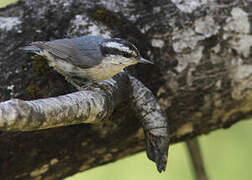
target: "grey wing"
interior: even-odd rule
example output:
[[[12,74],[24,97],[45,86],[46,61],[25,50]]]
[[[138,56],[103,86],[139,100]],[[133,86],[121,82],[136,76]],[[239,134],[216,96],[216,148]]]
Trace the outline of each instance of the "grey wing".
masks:
[[[69,39],[61,39],[47,42],[43,44],[43,48],[50,52],[52,54],[66,61],[70,62],[74,65],[78,66],[82,68],[89,68],[94,66],[100,63],[102,59],[101,53],[100,51],[99,44],[102,40],[102,38],[101,37],[91,36],[82,36],[84,37]]]

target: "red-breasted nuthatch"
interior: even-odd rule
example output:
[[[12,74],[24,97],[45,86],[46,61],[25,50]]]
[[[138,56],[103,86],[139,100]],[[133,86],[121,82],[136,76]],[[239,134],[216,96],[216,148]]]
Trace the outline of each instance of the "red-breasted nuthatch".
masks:
[[[133,65],[139,63],[147,63],[154,64],[150,61],[142,58],[137,48],[131,43],[125,40],[117,38],[107,39],[97,36],[88,35],[76,38],[69,39],[67,38],[44,42],[40,41],[36,42],[33,42],[28,46],[21,48],[23,49],[45,57],[49,62],[49,66],[53,67],[56,71],[63,75],[69,82],[77,87],[80,87],[75,83],[83,81],[87,85],[91,84],[90,83],[102,81],[110,78],[119,73],[123,69],[128,66]]]
[[[33,52],[44,57],[48,60],[50,66],[65,77],[65,79],[78,89],[88,86],[92,83],[102,81],[110,78],[117,74],[126,67],[132,65],[139,63],[146,63],[153,64],[152,62],[143,58],[136,47],[128,41],[117,38],[107,39],[97,36],[83,36],[76,38],[68,39],[68,38],[44,42],[41,41],[33,42],[28,46],[21,48],[24,50]],[[147,131],[145,131],[147,146],[147,154],[149,158],[157,164],[158,171],[161,172],[165,170],[167,159],[168,144],[169,146],[168,136],[155,136]],[[151,131],[156,131],[163,134],[163,130],[159,131],[160,129],[167,129],[167,125],[165,122],[164,126]],[[159,123],[157,119],[156,123]],[[146,124],[152,124],[151,122]]]

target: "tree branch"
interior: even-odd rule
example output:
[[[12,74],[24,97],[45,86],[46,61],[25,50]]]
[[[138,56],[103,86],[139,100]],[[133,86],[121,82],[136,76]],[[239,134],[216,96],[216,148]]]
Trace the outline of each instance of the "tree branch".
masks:
[[[83,123],[97,123],[104,120],[109,118],[114,109],[116,104],[123,100],[124,95],[122,94],[129,93],[129,88],[119,88],[117,84],[127,81],[127,75],[122,73],[116,77],[116,81],[112,79],[103,82],[105,88],[107,89],[105,90],[101,88],[96,88],[92,91],[81,91],[57,97],[44,99],[40,99],[29,101],[25,101],[17,99],[13,99],[5,102],[0,103],[0,130],[17,131],[29,131],[42,129],[53,128],[60,126],[64,126]]]
[[[136,107],[135,112],[137,116],[141,118],[145,134],[145,138],[148,158],[156,163],[159,172],[165,171],[167,159],[169,143],[168,124],[167,120],[163,114],[160,107],[151,91],[135,78],[130,76],[130,83],[128,87],[124,86],[119,88],[119,84],[127,84],[127,75],[125,72],[121,72],[113,78],[99,83],[100,88],[95,88],[89,87],[94,91],[82,91],[53,98],[41,99],[30,101],[24,101],[16,99],[0,103],[0,129],[10,131],[29,131],[66,126],[83,123],[90,123],[94,124],[109,119],[116,105],[123,101],[124,93],[126,93],[129,100],[130,92],[130,86],[133,89],[132,104]]]
[[[194,172],[196,180],[207,180],[209,179],[206,172],[203,160],[200,149],[199,142],[197,138],[192,138],[194,139],[188,139],[186,142],[187,147],[188,151],[188,153],[190,156],[192,164],[192,168]]]

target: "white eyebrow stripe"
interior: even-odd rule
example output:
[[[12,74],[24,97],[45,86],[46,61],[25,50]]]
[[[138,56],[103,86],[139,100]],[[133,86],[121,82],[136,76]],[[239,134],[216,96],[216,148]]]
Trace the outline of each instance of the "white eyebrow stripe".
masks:
[[[124,51],[129,53],[133,53],[135,52],[131,50],[127,47],[120,43],[114,42],[107,42],[106,45],[106,47],[109,47],[117,49],[121,51]]]

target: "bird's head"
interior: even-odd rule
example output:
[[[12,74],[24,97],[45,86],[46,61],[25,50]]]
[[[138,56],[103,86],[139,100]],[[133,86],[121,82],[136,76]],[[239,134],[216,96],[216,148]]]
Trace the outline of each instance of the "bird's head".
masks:
[[[112,39],[104,39],[104,40],[100,45],[100,49],[102,54],[107,60],[111,61],[112,64],[117,65],[124,66],[124,67],[139,63],[152,64],[154,64],[152,62],[148,60],[143,58],[140,54],[138,50],[133,44],[128,41],[122,39],[116,38]]]

